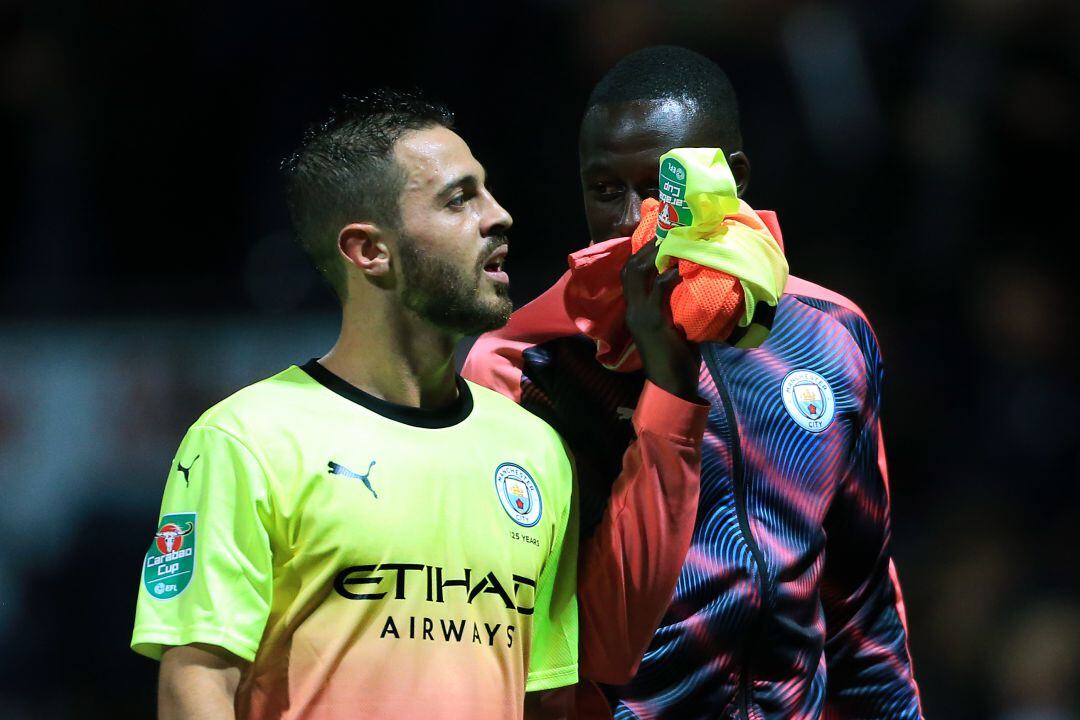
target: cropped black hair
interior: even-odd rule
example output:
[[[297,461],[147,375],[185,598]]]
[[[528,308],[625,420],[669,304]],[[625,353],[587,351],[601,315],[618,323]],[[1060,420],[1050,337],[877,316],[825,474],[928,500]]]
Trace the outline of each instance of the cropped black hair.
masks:
[[[352,221],[367,220],[395,228],[400,226],[399,198],[404,182],[404,173],[396,164],[393,155],[395,144],[407,132],[437,126],[453,128],[454,116],[447,107],[424,97],[418,92],[380,89],[359,97],[343,96],[333,107],[328,119],[309,128],[304,135],[300,147],[282,162],[282,169],[287,179],[287,197],[294,228],[301,244],[319,271],[343,302],[346,296],[344,265],[338,259],[338,236],[341,228]]]
[[[698,53],[682,47],[662,45],[646,48],[627,55],[608,71],[591,92],[586,109],[586,117],[594,107],[643,100],[673,99],[691,102],[712,125],[723,149],[728,152],[742,149],[738,105],[734,89],[726,73],[713,61]]]

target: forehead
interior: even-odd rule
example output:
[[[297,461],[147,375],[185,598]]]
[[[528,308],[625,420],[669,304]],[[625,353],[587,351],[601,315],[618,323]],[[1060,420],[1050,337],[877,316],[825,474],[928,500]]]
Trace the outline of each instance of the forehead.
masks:
[[[583,172],[615,162],[622,163],[637,161],[655,166],[660,155],[676,147],[709,147],[718,144],[703,114],[693,101],[674,99],[656,99],[595,106],[590,110],[583,121],[580,138],[579,153]]]
[[[440,126],[407,132],[394,145],[395,160],[406,175],[405,190],[439,190],[449,181],[462,176],[471,175],[478,177],[484,176],[482,168],[463,139],[451,130]]]

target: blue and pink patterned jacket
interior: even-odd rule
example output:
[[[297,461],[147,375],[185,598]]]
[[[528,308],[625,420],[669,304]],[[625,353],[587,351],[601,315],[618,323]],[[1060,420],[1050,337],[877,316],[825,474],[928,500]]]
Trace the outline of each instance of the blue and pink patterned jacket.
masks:
[[[702,451],[700,489],[692,535],[672,596],[655,632],[645,636],[640,663],[623,677],[591,677],[583,645],[583,680],[602,690],[607,711],[617,719],[774,718],[813,719],[849,718],[914,719],[923,717],[908,649],[904,606],[890,550],[889,490],[880,420],[882,361],[875,335],[864,314],[847,298],[792,276],[776,311],[771,334],[760,348],[745,350],[718,343],[703,345],[699,394],[710,406]],[[576,456],[581,494],[583,536],[600,523],[634,431],[629,419],[646,383],[642,374],[611,373],[595,360],[595,344],[579,333],[561,305],[566,276],[539,298],[516,312],[507,327],[481,337],[470,351],[464,375],[505,393],[555,426]],[[626,578],[628,590],[587,576],[584,567],[578,585],[595,606],[609,592],[613,611],[633,600],[633,577]],[[629,568],[658,565],[678,559],[650,557],[642,535],[628,532],[614,551]],[[778,240],[781,236],[774,213],[758,211]]]

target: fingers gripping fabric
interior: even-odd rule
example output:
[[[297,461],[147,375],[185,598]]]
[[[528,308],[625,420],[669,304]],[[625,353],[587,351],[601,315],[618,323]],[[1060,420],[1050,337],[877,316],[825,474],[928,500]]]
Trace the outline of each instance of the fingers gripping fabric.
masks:
[[[610,370],[633,371],[642,366],[625,322],[626,304],[621,292],[620,271],[628,258],[651,242],[658,244],[657,269],[661,272],[677,264],[681,278],[669,296],[673,322],[688,339],[695,342],[722,341],[741,347],[757,347],[769,334],[773,314],[787,280],[788,268],[780,243],[757,213],[737,196],[737,188],[723,152],[714,148],[681,148],[660,157],[660,200],[646,199],[641,206],[641,220],[631,238],[612,239],[569,255],[570,276],[564,292],[565,307],[579,330],[597,343],[597,359]]]
[[[744,306],[744,296],[743,289],[737,278],[728,273],[685,260],[677,260],[681,280],[672,291],[670,302],[673,321],[689,340],[696,342],[725,340],[730,336],[743,312]],[[636,253],[656,236],[657,219],[662,205],[659,201],[649,198],[643,204],[641,210],[641,220],[631,239],[631,248]]]

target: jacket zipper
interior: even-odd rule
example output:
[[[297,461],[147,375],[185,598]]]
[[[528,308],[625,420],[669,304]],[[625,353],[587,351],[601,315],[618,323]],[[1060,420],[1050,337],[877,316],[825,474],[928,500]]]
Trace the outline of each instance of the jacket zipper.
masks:
[[[733,402],[716,357],[716,347],[707,347],[703,348],[707,366],[719,391],[727,423],[732,461],[732,472],[737,518],[743,539],[753,558],[757,569],[757,583],[761,601],[761,606],[746,641],[743,653],[743,670],[741,675],[739,705],[744,719],[749,720],[749,704],[752,691],[751,682],[751,654],[760,633],[768,591],[765,559],[749,526],[746,496],[746,480],[741,449],[741,440]]]

